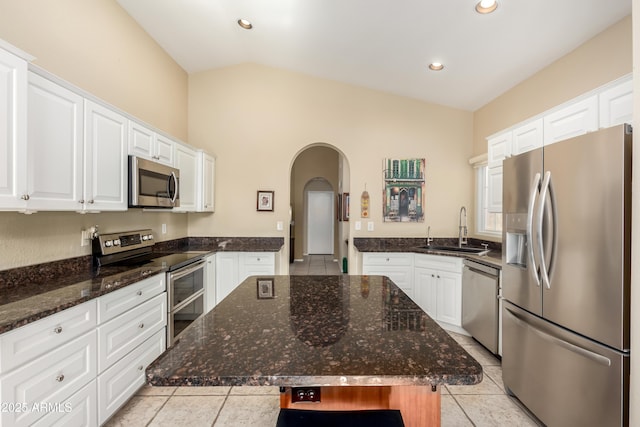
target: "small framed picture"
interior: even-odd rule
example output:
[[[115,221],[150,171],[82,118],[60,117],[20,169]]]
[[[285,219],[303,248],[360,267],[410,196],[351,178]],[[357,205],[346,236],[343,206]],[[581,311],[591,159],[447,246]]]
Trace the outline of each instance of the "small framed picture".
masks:
[[[257,193],[257,211],[274,211],[274,191],[265,191],[259,190]]]
[[[349,221],[350,211],[349,206],[350,202],[349,193],[343,193],[342,196],[342,201],[341,205],[342,211],[342,221]]]
[[[270,299],[275,297],[274,286],[274,278],[257,278],[257,299]]]

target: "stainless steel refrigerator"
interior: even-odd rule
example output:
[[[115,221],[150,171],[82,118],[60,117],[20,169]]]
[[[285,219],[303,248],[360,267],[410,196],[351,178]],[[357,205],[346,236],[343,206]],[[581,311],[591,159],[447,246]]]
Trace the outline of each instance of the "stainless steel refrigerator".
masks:
[[[547,426],[611,426],[628,425],[630,332],[631,144],[631,126],[620,125],[553,144],[505,160],[503,164],[503,341],[502,365],[504,385]]]

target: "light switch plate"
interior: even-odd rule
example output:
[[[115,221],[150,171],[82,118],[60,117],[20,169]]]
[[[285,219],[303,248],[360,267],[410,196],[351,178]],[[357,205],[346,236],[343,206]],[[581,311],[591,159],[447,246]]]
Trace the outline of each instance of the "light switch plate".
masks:
[[[362,226],[362,225],[361,221],[355,221],[355,230],[357,231],[361,230]]]
[[[284,224],[283,226],[283,221],[277,221],[277,231],[283,231],[283,230]]]
[[[369,221],[367,224],[367,230],[370,231],[374,231],[374,223],[373,221]]]

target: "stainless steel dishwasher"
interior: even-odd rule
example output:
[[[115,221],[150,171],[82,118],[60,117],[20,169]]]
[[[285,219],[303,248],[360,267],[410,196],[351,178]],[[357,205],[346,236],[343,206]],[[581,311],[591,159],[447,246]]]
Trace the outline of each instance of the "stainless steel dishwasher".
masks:
[[[494,354],[499,354],[500,304],[500,269],[470,260],[465,259],[462,280],[462,327],[474,337],[480,343]]]

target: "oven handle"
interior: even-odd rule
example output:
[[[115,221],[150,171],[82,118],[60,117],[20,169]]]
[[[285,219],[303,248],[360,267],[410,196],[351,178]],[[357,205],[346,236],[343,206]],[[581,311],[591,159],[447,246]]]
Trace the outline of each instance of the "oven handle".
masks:
[[[169,281],[173,281],[185,276],[199,269],[203,269],[205,265],[205,260],[199,260],[199,261],[177,270],[169,273]]]

